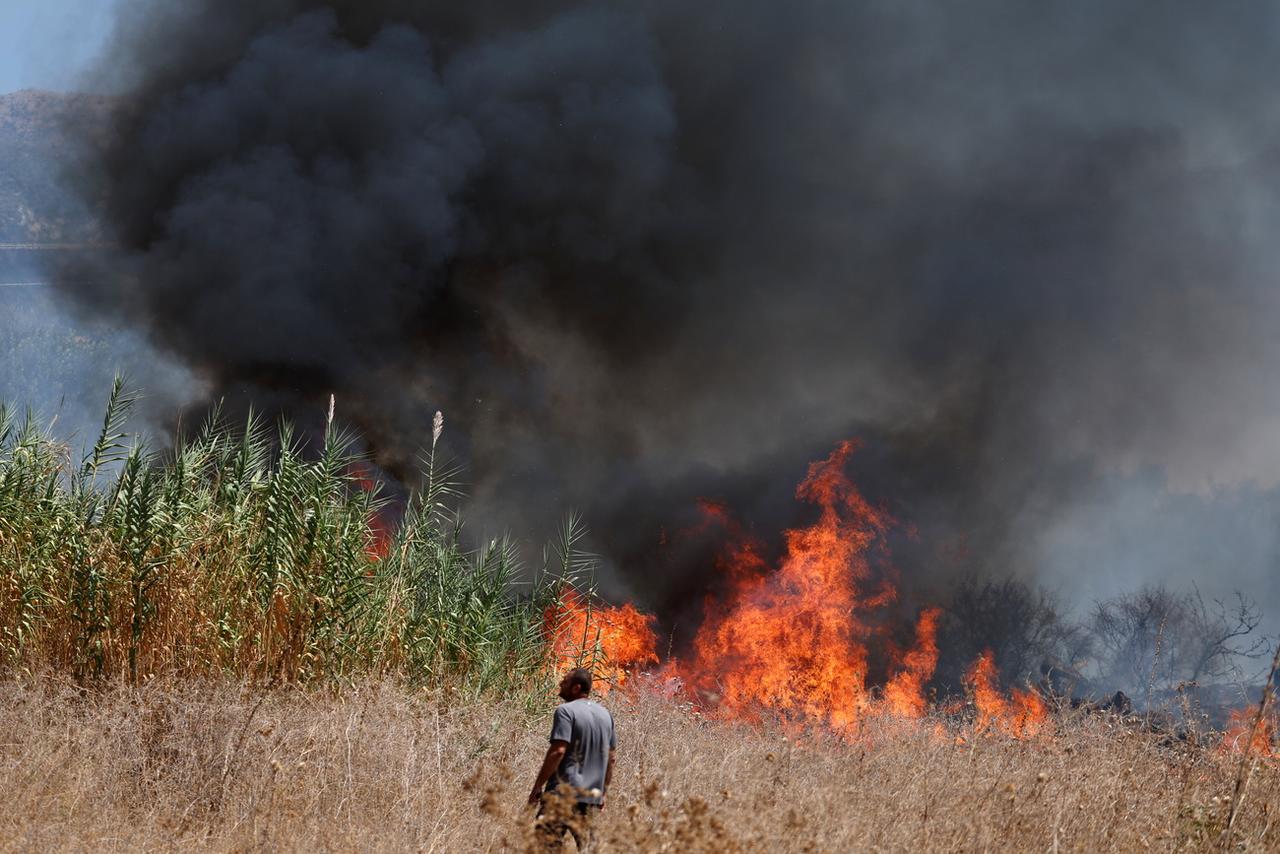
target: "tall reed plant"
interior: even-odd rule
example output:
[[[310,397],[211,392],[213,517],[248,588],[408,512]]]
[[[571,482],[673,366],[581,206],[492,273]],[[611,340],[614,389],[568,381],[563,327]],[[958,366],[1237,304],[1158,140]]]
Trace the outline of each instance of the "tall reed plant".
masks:
[[[332,402],[322,435],[309,444],[287,421],[272,426],[256,415],[231,425],[216,410],[194,436],[179,436],[164,453],[152,450],[126,427],[136,399],[119,378],[111,389],[101,431],[79,460],[30,414],[0,406],[0,666],[11,669],[57,668],[84,680],[122,677],[136,683],[158,673],[231,674],[273,681],[340,679],[375,673],[432,683],[450,681],[476,691],[545,686],[550,658],[543,616],[571,589],[589,586],[590,569],[579,552],[580,524],[572,519],[538,572],[525,571],[513,539],[500,537],[469,549],[457,509],[459,472],[439,458],[443,418],[438,413],[422,461],[421,485],[396,509],[371,481],[356,437],[335,423]],[[398,510],[400,518],[390,535],[380,535],[384,515]]]

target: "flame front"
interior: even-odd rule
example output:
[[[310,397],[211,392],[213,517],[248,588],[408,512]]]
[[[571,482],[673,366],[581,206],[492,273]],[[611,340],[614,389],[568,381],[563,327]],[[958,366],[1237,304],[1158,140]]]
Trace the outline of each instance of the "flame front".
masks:
[[[976,712],[974,727],[976,732],[1000,731],[1017,738],[1033,736],[1040,732],[1049,720],[1049,710],[1042,698],[1033,691],[1013,689],[1008,700],[999,691],[997,670],[992,652],[988,650],[982,653],[966,674],[965,680],[971,692]]]
[[[711,603],[694,642],[693,681],[706,698],[714,698],[722,715],[753,717],[761,710],[770,710],[789,718],[822,721],[839,731],[852,727],[869,703],[866,686],[868,628],[856,615],[893,599],[893,588],[865,591],[872,574],[868,556],[891,521],[862,497],[843,470],[856,445],[845,441],[823,462],[813,463],[796,496],[822,508],[816,524],[785,532],[786,552],[775,572],[763,576],[732,563],[727,567],[733,587],[727,604]],[[754,561],[758,552],[738,547],[733,553]]]
[[[1257,715],[1257,708],[1236,709],[1230,712],[1226,731],[1224,733],[1222,745],[1225,750],[1235,753],[1246,753],[1250,755],[1271,758],[1280,758],[1280,752],[1276,748],[1276,737],[1273,721],[1270,716],[1262,716],[1254,730],[1254,722]]]
[[[653,629],[654,618],[639,611],[630,604],[613,607],[593,605],[575,590],[566,589],[556,604],[548,608],[544,616],[544,633],[550,646],[554,667],[558,672],[581,666],[589,667],[600,684],[599,691],[606,694],[610,685],[624,684],[629,669],[658,663],[657,638]]]
[[[885,686],[883,696],[885,709],[891,714],[909,718],[923,718],[927,710],[925,685],[933,675],[938,661],[938,650],[936,640],[937,622],[941,613],[939,608],[928,608],[921,613],[917,625],[915,646],[903,657],[902,668]]]

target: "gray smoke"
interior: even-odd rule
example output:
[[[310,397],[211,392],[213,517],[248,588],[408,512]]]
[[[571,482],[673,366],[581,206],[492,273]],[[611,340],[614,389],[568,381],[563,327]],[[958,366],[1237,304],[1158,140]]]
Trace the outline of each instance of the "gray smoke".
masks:
[[[1039,574],[1084,601],[1153,579],[1197,577],[1280,603],[1271,576],[1280,463],[1276,259],[1279,100],[1272,94],[1280,11],[1269,6],[1120,0],[925,2],[490,3],[137,0],[123,14],[106,74],[130,93],[105,146],[94,143],[76,178],[122,247],[111,277],[66,274],[83,306],[120,313],[211,383],[215,395],[318,417],[331,390],[368,437],[381,465],[406,478],[438,406],[473,479],[472,515],[487,524],[543,531],[569,505],[584,510],[616,572],[611,584],[671,613],[705,585],[704,562],[658,542],[691,524],[696,495],[724,497],[764,533],[795,519],[790,492],[807,462],[851,434],[867,440],[856,473],[866,490],[919,532],[897,551],[905,575],[926,578],[962,569]],[[1247,505],[1249,522],[1213,508]],[[1168,531],[1198,547],[1171,548]]]

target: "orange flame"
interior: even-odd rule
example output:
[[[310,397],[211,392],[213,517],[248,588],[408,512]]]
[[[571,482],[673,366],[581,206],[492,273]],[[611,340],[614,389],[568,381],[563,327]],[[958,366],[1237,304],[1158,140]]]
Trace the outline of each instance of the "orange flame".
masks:
[[[1256,756],[1271,758],[1280,758],[1280,753],[1276,748],[1276,735],[1273,720],[1268,715],[1258,722],[1257,730],[1253,730],[1254,719],[1257,713],[1256,707],[1230,711],[1228,725],[1223,737],[1222,745],[1224,750],[1235,753],[1245,753]]]
[[[368,539],[365,548],[366,555],[375,560],[381,560],[386,557],[390,549],[392,538],[392,533],[386,521],[380,514],[374,513],[369,518],[367,524]]]
[[[628,668],[657,663],[657,638],[653,629],[654,618],[637,610],[630,604],[614,607],[592,605],[578,592],[567,588],[557,604],[548,608],[544,615],[544,633],[551,647],[553,665],[558,672],[581,666],[589,667],[599,682],[599,693],[607,693],[609,685],[621,685],[626,681]]]
[[[938,650],[936,642],[937,622],[941,612],[939,608],[927,608],[920,614],[917,625],[915,646],[902,658],[903,669],[886,684],[883,694],[884,706],[889,713],[908,718],[923,718],[927,708],[924,687],[935,671],[938,659]]]
[[[991,651],[987,649],[974,663],[966,675],[965,680],[971,691],[977,714],[974,728],[979,731],[985,731],[1006,718],[1008,714],[1008,707],[997,686],[997,671]]]
[[[868,504],[842,471],[857,445],[844,441],[825,461],[812,464],[796,496],[822,508],[819,520],[809,527],[790,530],[785,533],[786,552],[775,572],[761,577],[733,560],[727,568],[734,588],[726,606],[711,605],[694,641],[693,683],[709,698],[716,698],[722,715],[752,717],[766,709],[790,718],[823,722],[840,731],[852,728],[869,702],[865,684],[868,628],[854,614],[885,603],[895,595],[891,587],[869,592],[863,590],[872,574],[867,554],[891,523],[887,515]],[[739,560],[758,560],[756,549],[737,549]]]
[[[721,554],[716,561],[716,568],[733,581],[755,578],[767,572],[768,566],[764,556],[764,544],[749,535],[731,514],[729,509],[724,503],[703,498],[697,501],[703,516],[702,529],[717,527],[723,529],[728,539]]]
[[[377,561],[385,558],[389,550],[393,534],[390,524],[381,511],[373,511],[366,520],[366,538],[365,553],[369,557]],[[347,473],[355,487],[362,492],[371,492],[378,488],[378,483],[371,468],[366,462],[357,460],[351,464]]]
[[[1044,730],[1049,722],[1049,709],[1043,698],[1033,690],[1013,689],[1011,693],[1011,706],[1014,717],[1009,730],[1012,735],[1019,738],[1036,736]]]
[[[975,732],[998,730],[1017,738],[1030,737],[1040,732],[1048,721],[1049,711],[1043,699],[1036,692],[1014,689],[1007,700],[998,689],[998,673],[991,650],[985,650],[966,674],[965,680],[971,691],[977,714],[974,725]]]
[[[863,497],[843,471],[857,446],[852,440],[839,445],[827,459],[813,463],[795,493],[798,499],[817,506],[820,512],[814,524],[784,532],[784,553],[772,566],[763,543],[749,535],[722,504],[702,500],[704,523],[694,534],[716,527],[729,539],[717,562],[729,590],[723,598],[709,598],[688,662],[668,661],[652,681],[668,697],[688,686],[719,716],[753,720],[769,713],[794,724],[819,724],[846,735],[857,734],[864,714],[884,714],[915,722],[927,716],[929,705],[925,690],[938,664],[937,630],[942,610],[928,607],[918,615],[914,643],[897,661],[878,701],[867,687],[869,644],[878,631],[867,613],[893,601],[897,594],[891,583],[876,581],[873,561],[893,520]],[[606,686],[627,681],[628,669],[658,664],[653,618],[628,605],[594,608],[571,589],[545,615],[544,629],[556,668],[590,665]],[[1015,689],[1006,696],[1001,692],[993,656],[989,650],[979,657],[964,678],[976,710],[975,733],[998,731],[1019,739],[1033,736],[1049,726],[1049,707],[1036,691]],[[939,723],[934,734],[946,734]]]

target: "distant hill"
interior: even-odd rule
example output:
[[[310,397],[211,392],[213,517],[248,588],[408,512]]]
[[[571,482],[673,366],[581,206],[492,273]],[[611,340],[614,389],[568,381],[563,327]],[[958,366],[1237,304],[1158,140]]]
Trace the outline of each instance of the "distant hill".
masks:
[[[94,228],[77,203],[62,187],[58,175],[73,148],[66,129],[88,123],[103,124],[113,100],[102,96],[64,94],[34,90],[23,91],[0,95],[0,243],[80,241],[94,239]]]

